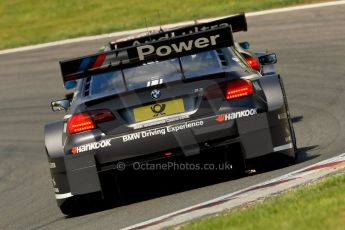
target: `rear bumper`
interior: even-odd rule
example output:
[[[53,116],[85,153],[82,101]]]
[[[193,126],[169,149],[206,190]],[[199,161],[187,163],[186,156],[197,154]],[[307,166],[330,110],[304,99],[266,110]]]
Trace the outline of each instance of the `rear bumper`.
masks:
[[[63,204],[65,200],[76,195],[80,195],[93,193],[102,191],[98,174],[95,158],[92,152],[78,155],[70,155],[53,159],[49,159],[51,173],[53,185],[55,192],[55,197],[59,207]]]
[[[70,196],[92,193],[102,191],[99,175],[100,171],[104,170],[108,167],[113,169],[119,161],[129,165],[135,161],[147,161],[165,158],[165,153],[168,152],[174,156],[183,155],[187,156],[199,154],[201,152],[210,149],[233,144],[240,144],[242,148],[242,152],[245,159],[249,159],[259,157],[274,152],[288,150],[293,148],[285,108],[282,108],[273,112],[256,114],[235,119],[230,119],[231,115],[223,114],[200,120],[191,121],[178,124],[168,128],[164,127],[166,133],[164,134],[157,131],[149,137],[142,134],[135,136],[123,136],[101,140],[92,146],[86,147],[95,150],[88,151],[84,151],[74,155],[70,154],[60,158],[50,159],[51,171],[57,199],[60,206]],[[151,144],[147,146],[146,140]],[[170,130],[176,128],[174,132]],[[174,135],[172,139],[170,135]]]
[[[224,140],[233,140],[242,144],[245,158],[249,159],[274,152],[275,148],[290,143],[288,122],[286,114],[285,107],[279,109],[271,112],[266,112],[257,114],[255,109],[248,109],[237,112],[225,113],[199,119],[185,121],[169,125],[137,130],[129,133],[118,136],[113,136],[105,135],[94,138],[95,142],[88,141],[87,144],[79,144],[79,146],[70,146],[66,148],[68,155],[68,148],[76,155],[87,152],[91,152],[95,155],[96,161],[100,164],[107,164],[112,162],[123,161],[133,158],[142,157],[156,153],[172,152],[181,150],[185,156],[189,156],[199,154],[203,147],[208,146],[212,147],[211,143]],[[94,135],[85,133],[84,135]],[[78,140],[83,139],[81,136]],[[76,143],[72,140],[71,143]]]

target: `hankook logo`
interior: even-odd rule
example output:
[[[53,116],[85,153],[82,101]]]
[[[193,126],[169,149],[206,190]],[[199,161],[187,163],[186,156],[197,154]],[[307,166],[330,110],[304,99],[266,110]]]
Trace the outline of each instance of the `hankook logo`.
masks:
[[[95,150],[101,148],[110,147],[111,145],[111,139],[106,139],[108,140],[104,140],[97,142],[95,142],[83,145],[76,147],[72,147],[71,151],[73,155],[74,154],[75,154],[87,151]]]
[[[245,110],[231,113],[225,114],[217,115],[215,120],[221,123],[222,122],[230,120],[233,120],[239,118],[245,117],[252,116],[257,114],[257,110],[255,109],[248,109],[250,110]]]

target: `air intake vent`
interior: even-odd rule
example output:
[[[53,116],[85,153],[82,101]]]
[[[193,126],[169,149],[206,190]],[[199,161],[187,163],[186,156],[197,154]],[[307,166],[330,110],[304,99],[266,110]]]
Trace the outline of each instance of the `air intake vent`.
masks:
[[[222,66],[227,66],[228,64],[226,59],[222,51],[223,50],[217,49],[219,50],[216,50],[218,56],[221,62]]]
[[[84,96],[89,96],[90,95],[90,91],[91,77],[88,77],[86,80],[84,90]]]

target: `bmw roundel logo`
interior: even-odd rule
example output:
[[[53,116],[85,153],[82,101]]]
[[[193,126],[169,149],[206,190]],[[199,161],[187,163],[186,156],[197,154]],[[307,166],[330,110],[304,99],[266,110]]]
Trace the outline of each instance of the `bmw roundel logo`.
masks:
[[[154,89],[151,93],[152,98],[157,99],[161,96],[161,94],[160,90],[155,89],[155,91]]]

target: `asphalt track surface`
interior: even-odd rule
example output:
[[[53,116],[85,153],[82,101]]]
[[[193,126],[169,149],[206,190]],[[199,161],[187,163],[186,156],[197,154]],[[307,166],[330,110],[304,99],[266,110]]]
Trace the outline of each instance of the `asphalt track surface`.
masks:
[[[131,189],[130,193],[142,195],[128,199],[120,206],[72,218],[65,218],[57,208],[49,174],[49,168],[44,150],[43,125],[47,122],[60,119],[64,114],[51,112],[49,105],[51,100],[62,98],[66,92],[62,87],[57,60],[92,53],[109,39],[103,39],[4,55],[0,56],[0,172],[0,229],[92,229],[109,228],[118,229],[217,197],[278,176],[339,154],[345,152],[345,42],[345,6],[341,5],[253,17],[248,19],[249,32],[235,35],[237,41],[246,40],[250,41],[254,50],[268,50],[276,52],[279,58],[277,68],[284,79],[297,137],[299,150],[299,164],[235,180],[221,181],[199,178],[208,182],[184,187],[175,183],[170,192],[160,193],[156,191],[166,190],[166,182],[149,188],[138,186]]]

